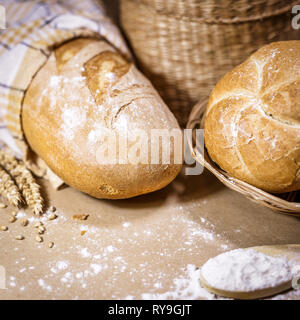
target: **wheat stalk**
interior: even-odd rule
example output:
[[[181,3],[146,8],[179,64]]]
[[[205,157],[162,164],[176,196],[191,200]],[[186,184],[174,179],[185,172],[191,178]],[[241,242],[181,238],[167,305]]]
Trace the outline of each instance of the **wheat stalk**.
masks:
[[[21,200],[21,195],[14,181],[10,175],[1,167],[0,168],[0,194],[9,201],[10,204],[17,207],[19,204]]]
[[[28,206],[34,213],[38,215],[42,213],[43,209],[43,199],[40,193],[40,186],[36,182],[32,174],[31,173],[22,162],[20,162],[15,158],[2,150],[0,152],[0,163],[11,175],[15,180],[18,187],[21,191],[24,198]]]

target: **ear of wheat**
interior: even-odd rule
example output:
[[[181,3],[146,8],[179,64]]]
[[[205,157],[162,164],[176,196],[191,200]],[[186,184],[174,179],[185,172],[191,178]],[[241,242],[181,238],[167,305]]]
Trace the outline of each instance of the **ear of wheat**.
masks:
[[[14,157],[5,152],[6,151],[0,150],[0,165],[12,176],[15,181],[17,186],[21,192],[26,203],[31,210],[36,214],[41,214],[43,210],[43,199],[40,193],[40,186],[36,182],[31,172],[26,168],[25,164],[19,161]]]
[[[20,203],[21,199],[21,195],[18,188],[15,183],[11,176],[1,167],[0,168],[0,193],[3,197],[7,199],[10,204],[14,206],[18,206]]]

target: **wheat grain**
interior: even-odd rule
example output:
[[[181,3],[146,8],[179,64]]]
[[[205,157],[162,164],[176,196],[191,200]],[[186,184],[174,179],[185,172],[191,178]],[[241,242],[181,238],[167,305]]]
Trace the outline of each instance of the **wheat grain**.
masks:
[[[34,228],[38,228],[42,226],[44,224],[40,221],[38,222],[34,225]]]
[[[39,236],[36,236],[35,241],[38,242],[43,242],[43,238]]]
[[[18,215],[18,211],[15,211],[15,210],[11,212],[11,215],[15,217],[19,216]]]
[[[40,227],[39,226],[37,230],[38,234],[44,234],[46,230],[45,227],[41,226]]]
[[[51,213],[54,213],[56,210],[57,209],[53,206],[52,205],[49,209],[50,214]]]
[[[56,219],[57,217],[57,215],[56,214],[52,214],[48,217],[49,218],[47,219],[51,221]]]
[[[19,204],[21,200],[21,196],[17,186],[11,176],[1,167],[0,168],[0,194],[9,201],[9,203],[17,207]]]
[[[11,216],[9,220],[10,223],[13,223],[17,220],[15,216]]]
[[[28,225],[29,223],[28,219],[25,219],[25,218],[21,220],[21,225],[24,227]]]
[[[3,209],[7,207],[7,205],[3,203],[0,203],[0,209]]]
[[[28,206],[34,213],[38,215],[43,212],[43,199],[40,193],[40,186],[36,182],[32,174],[31,173],[22,162],[20,162],[15,158],[2,150],[0,152],[0,163],[12,176],[15,180],[17,185],[21,191],[24,198]]]
[[[48,247],[51,248],[54,246],[54,242],[49,242]]]

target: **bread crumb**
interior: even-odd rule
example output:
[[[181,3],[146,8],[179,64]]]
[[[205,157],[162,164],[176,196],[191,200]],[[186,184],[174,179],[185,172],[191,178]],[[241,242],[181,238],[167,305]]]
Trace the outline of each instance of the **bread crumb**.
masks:
[[[79,220],[83,221],[84,220],[88,220],[86,219],[90,216],[86,214],[75,214],[77,215],[73,215],[72,219],[75,220]]]
[[[25,239],[23,235],[19,235],[14,238],[17,240],[24,240]]]
[[[8,229],[8,227],[6,226],[0,226],[0,230],[3,231],[7,231]]]
[[[83,236],[87,231],[88,230],[83,230],[80,232],[81,236]]]
[[[0,203],[0,209],[3,209],[7,207],[7,205],[3,203]]]

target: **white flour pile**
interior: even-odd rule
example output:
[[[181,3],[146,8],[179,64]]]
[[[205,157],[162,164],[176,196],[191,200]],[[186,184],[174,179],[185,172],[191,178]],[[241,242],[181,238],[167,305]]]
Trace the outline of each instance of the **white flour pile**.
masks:
[[[201,273],[203,277],[209,285],[220,290],[249,292],[261,289],[278,286],[278,284],[292,280],[293,276],[293,267],[289,261],[284,257],[273,257],[259,252],[252,249],[237,249],[223,253],[207,261],[202,268]]]

